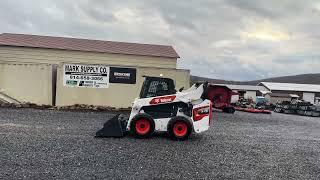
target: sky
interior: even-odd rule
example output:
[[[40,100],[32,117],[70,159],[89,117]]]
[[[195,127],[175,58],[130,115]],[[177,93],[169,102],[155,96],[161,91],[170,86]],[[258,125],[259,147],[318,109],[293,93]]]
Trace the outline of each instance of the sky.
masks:
[[[320,0],[191,0],[187,1],[177,0],[85,0],[0,0],[0,33],[16,33],[70,37],[105,40],[155,44],[172,45],[181,57],[178,61],[178,68],[191,70],[191,75],[220,79],[245,81],[279,76],[312,73],[320,73]]]

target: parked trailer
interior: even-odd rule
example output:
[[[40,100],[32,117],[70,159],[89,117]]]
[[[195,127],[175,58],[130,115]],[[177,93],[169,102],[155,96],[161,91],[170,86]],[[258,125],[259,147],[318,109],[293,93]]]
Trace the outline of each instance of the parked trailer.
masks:
[[[273,113],[269,110],[262,109],[248,108],[236,107],[234,108],[238,111],[241,111],[251,113],[268,114],[270,114]]]
[[[235,111],[235,109],[231,104],[232,97],[235,93],[230,89],[226,86],[221,85],[209,84],[208,89],[208,99],[210,99],[212,103],[214,108],[219,109],[226,113],[234,113]]]

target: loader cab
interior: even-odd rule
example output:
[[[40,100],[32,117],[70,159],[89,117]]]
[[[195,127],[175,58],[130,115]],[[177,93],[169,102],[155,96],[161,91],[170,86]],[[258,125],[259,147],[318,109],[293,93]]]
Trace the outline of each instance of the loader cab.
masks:
[[[174,81],[173,80],[169,78],[157,77],[144,76],[145,78],[145,80],[141,89],[140,96],[140,98],[148,98],[152,97],[168,95],[176,93]]]

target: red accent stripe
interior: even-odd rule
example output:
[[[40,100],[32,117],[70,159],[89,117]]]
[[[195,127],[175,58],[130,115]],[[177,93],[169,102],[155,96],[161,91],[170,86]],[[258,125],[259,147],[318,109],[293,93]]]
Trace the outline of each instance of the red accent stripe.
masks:
[[[172,96],[165,96],[153,98],[149,103],[152,105],[157,104],[167,103],[172,102],[174,101],[176,97],[175,95],[170,95]]]

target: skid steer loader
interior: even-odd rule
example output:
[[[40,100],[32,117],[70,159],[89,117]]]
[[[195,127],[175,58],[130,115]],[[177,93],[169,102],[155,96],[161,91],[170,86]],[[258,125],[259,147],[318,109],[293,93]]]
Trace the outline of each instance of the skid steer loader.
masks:
[[[196,83],[190,88],[186,90],[181,89],[177,92],[175,89],[174,81],[169,78],[144,76],[145,80],[141,89],[140,96],[134,100],[129,118],[126,118],[125,115],[119,114],[106,122],[103,128],[96,133],[96,137],[124,137],[128,132],[139,138],[148,138],[155,132],[167,132],[173,140],[184,140],[188,138],[192,132],[195,133],[200,133],[209,129],[212,117],[212,105],[211,101],[207,99],[207,95],[208,83]]]

